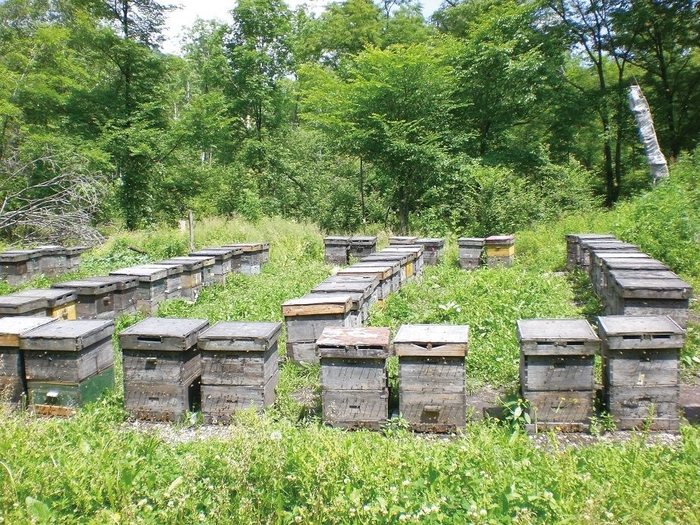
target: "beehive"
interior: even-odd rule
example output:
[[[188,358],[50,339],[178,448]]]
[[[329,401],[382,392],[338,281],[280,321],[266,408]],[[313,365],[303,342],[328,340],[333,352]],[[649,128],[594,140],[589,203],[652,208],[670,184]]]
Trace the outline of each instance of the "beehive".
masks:
[[[655,265],[662,264],[657,261],[646,254],[639,252],[633,252],[613,251],[611,252],[599,250],[591,254],[591,259],[589,267],[589,277],[595,293],[601,297],[606,286],[605,277],[605,270],[606,262],[618,260],[622,260],[630,262],[634,261],[634,264],[653,264]]]
[[[137,310],[147,315],[152,315],[157,312],[158,304],[166,298],[165,293],[165,289],[167,277],[167,270],[161,267],[135,266],[134,267],[124,268],[110,272],[110,275],[124,275],[138,278],[139,282],[136,293],[136,304]]]
[[[300,298],[287,301],[282,305],[282,313],[285,319],[287,358],[293,361],[315,364],[319,363],[316,347],[316,341],[326,327],[349,327],[351,320],[352,296],[348,294],[326,294],[322,295],[310,295]]]
[[[520,382],[522,396],[531,404],[530,415],[537,429],[558,428],[564,431],[580,431],[587,429],[594,414],[594,357],[600,350],[600,341],[587,321],[582,319],[530,319],[517,321],[517,335],[520,346]]]
[[[235,256],[238,261],[238,268],[240,268],[240,258],[243,253],[241,249],[235,248],[222,248],[207,248],[190,253],[189,255],[195,257],[214,257],[214,263],[213,270],[214,280],[219,283],[224,283],[227,275],[233,272],[233,260]]]
[[[349,237],[337,236],[328,236],[324,238],[324,260],[325,264],[332,265],[344,266],[348,264],[349,247],[350,239]]]
[[[190,256],[188,257],[176,257],[167,260],[170,261],[177,262],[184,265],[193,261],[200,261],[202,265],[202,287],[213,285],[216,281],[214,270],[215,266],[215,256]]]
[[[0,407],[8,411],[14,411],[22,407],[26,402],[26,379],[23,353],[20,349],[20,336],[36,328],[55,321],[52,317],[13,317],[0,319]]]
[[[113,367],[114,355],[111,337],[114,331],[114,323],[110,320],[58,320],[20,335],[20,348],[24,355],[29,406],[38,414],[47,415],[70,415],[78,407],[95,400],[114,386],[114,374]]]
[[[163,268],[167,271],[166,276],[164,293],[166,300],[177,299],[185,296],[184,285],[185,278],[184,271],[184,264],[181,262],[177,262],[172,259],[160,261],[152,263],[141,265],[142,268]]]
[[[282,327],[281,323],[249,322],[218,322],[200,333],[198,344],[201,353],[202,367],[201,391],[202,401],[202,415],[207,423],[229,423],[234,413],[238,410],[253,407],[259,411],[273,404],[275,399],[275,390],[279,379],[277,342]]]
[[[670,271],[666,265],[654,259],[605,258],[602,261],[600,274],[596,276],[597,281],[594,281],[594,291],[602,300],[604,306],[608,306],[612,309],[616,299],[616,294],[612,276],[617,275],[620,277],[640,277],[658,276],[662,278],[678,277]]]
[[[380,280],[378,276],[374,275],[331,275],[324,280],[321,284],[328,285],[335,283],[363,283],[369,287],[369,291],[368,306],[371,307],[374,303],[378,301],[378,293],[377,291],[380,284]]]
[[[398,278],[393,275],[393,271],[391,266],[363,266],[359,267],[354,265],[349,267],[340,269],[337,273],[337,276],[342,277],[352,276],[365,277],[372,279],[378,279],[379,283],[376,289],[377,299],[381,301],[387,298],[390,294],[394,286],[393,282]]]
[[[40,252],[40,263],[41,273],[48,276],[54,276],[67,272],[67,257],[65,248],[57,245],[46,245],[44,246],[39,246],[35,249]]]
[[[591,240],[615,240],[615,236],[610,234],[600,234],[588,233],[586,234],[570,234],[566,235],[567,247],[567,255],[566,270],[571,271],[582,266],[582,259],[581,242]]]
[[[635,245],[614,239],[603,239],[599,240],[593,239],[580,241],[580,268],[586,272],[590,272],[590,266],[592,261],[593,253],[601,251],[606,252],[612,252],[639,253],[640,249]]]
[[[399,360],[399,411],[413,430],[431,432],[451,432],[466,425],[466,384],[465,363],[468,347],[468,325],[403,325],[399,329],[394,340],[394,348]]]
[[[360,259],[376,251],[377,237],[375,236],[354,236],[350,237],[349,246],[349,255],[356,258]]]
[[[386,359],[390,354],[390,330],[386,328],[352,328],[326,327],[316,343],[321,366],[321,390],[323,421],[333,427],[352,428],[367,428],[378,430],[388,420],[388,404],[389,394],[387,386]]]
[[[415,241],[415,244],[420,245],[424,247],[424,264],[427,265],[434,266],[438,264],[442,257],[445,244],[445,239],[439,238],[420,238]]]
[[[115,313],[114,304],[114,296],[116,285],[113,281],[97,278],[90,278],[63,282],[54,284],[52,288],[73,290],[77,293],[76,312],[77,319],[106,319],[113,318]]]
[[[629,276],[615,272],[609,273],[613,291],[611,305],[606,304],[606,314],[613,315],[648,316],[669,315],[681,328],[685,328],[687,324],[689,303],[693,291],[690,284],[678,278],[661,278]]]
[[[607,409],[614,418],[618,429],[627,430],[633,428],[655,430],[677,431],[679,426],[680,364],[680,352],[685,342],[685,333],[669,316],[611,316],[597,318],[602,345],[604,396]]]
[[[388,238],[389,245],[413,245],[417,241],[418,237],[416,236],[392,236]]]
[[[391,272],[389,280],[390,284],[390,292],[397,292],[408,279],[406,276],[402,281],[403,276],[412,271],[413,266],[409,258],[406,263],[406,266],[402,267],[401,259],[377,261],[364,261],[364,257],[362,261],[357,262],[350,267],[360,270],[366,268],[382,270],[389,269]],[[347,267],[342,270],[347,272]],[[410,264],[410,271],[408,267]]]
[[[367,320],[369,313],[369,308],[376,300],[376,281],[348,280],[324,281],[312,289],[312,294],[318,294],[322,293],[329,294],[349,294],[353,295],[353,310],[356,306],[357,301],[358,317],[356,326],[362,326]]]
[[[46,299],[37,297],[30,297],[14,295],[0,296],[0,317],[28,316],[37,317],[46,317],[48,314],[48,303]]]
[[[380,252],[383,253],[405,253],[409,254],[409,270],[407,279],[409,282],[415,279],[421,280],[424,267],[424,254],[425,248],[421,245],[398,245],[396,246],[389,246]]]
[[[485,238],[484,244],[484,248],[486,263],[487,267],[508,267],[512,265],[515,252],[514,237],[510,235],[504,236],[492,236]]]
[[[395,286],[391,286],[393,291],[396,291],[409,281],[409,277],[412,277],[415,257],[411,254],[407,253],[392,253],[380,251],[363,258],[359,261],[362,265],[356,263],[357,266],[368,265],[366,266],[387,265],[392,265],[392,275],[398,274],[398,288],[394,290]]]
[[[0,274],[10,285],[15,286],[19,285],[31,279],[41,271],[41,258],[39,250],[13,250],[0,253]]]
[[[485,240],[484,238],[469,238],[463,237],[458,239],[459,260],[459,264],[462,269],[469,270],[476,269],[482,264],[483,256],[483,251]]]
[[[180,281],[180,296],[189,300],[195,300],[201,291],[204,284],[204,268],[202,259],[195,257],[176,257],[155,263],[159,265],[168,265],[173,264],[177,265],[181,268]],[[209,259],[214,259],[210,255]]]
[[[67,247],[65,250],[66,256],[66,272],[74,272],[79,270],[81,262],[81,258],[82,254],[90,248],[83,246],[75,246],[71,247]]]
[[[23,297],[32,297],[45,299],[47,304],[47,316],[54,317],[60,319],[75,320],[77,317],[77,311],[76,307],[77,299],[77,291],[72,289],[64,288],[54,288],[52,289],[35,289],[18,292],[12,295]]]
[[[119,333],[119,342],[123,356],[125,409],[138,419],[173,421],[178,421],[189,411],[196,409],[200,398],[201,357],[197,345],[198,336],[208,325],[207,320],[193,319],[149,318]]]
[[[239,243],[235,244],[225,245],[225,247],[230,247],[237,248],[242,250],[240,270],[240,273],[247,275],[255,275],[260,273],[263,260],[264,243]]]
[[[113,308],[115,316],[127,313],[136,313],[137,292],[139,284],[138,278],[134,276],[122,275],[109,275],[111,276],[89,277],[82,279],[85,281],[91,281],[109,284],[114,284],[115,288],[112,294],[113,300]]]

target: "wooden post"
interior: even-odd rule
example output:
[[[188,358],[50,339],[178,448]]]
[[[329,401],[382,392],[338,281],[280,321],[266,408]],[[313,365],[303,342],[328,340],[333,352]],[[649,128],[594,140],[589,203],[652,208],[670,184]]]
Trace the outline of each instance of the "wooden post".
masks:
[[[195,249],[194,238],[194,223],[193,214],[192,210],[189,210],[188,213],[189,238],[189,244],[190,252],[194,251]]]

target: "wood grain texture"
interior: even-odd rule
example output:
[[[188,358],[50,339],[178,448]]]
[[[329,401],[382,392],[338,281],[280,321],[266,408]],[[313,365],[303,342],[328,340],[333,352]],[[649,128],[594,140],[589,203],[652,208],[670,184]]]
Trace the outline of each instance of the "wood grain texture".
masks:
[[[527,355],[521,354],[519,374],[522,389],[530,391],[552,391],[573,390],[592,391],[594,387],[594,355],[569,355],[565,356],[537,355]]]
[[[266,352],[233,352],[229,351],[221,352],[205,350],[201,351],[202,371],[202,383],[209,385],[229,385],[259,387],[264,386],[270,378],[278,372],[278,361],[277,342]]]
[[[575,423],[586,429],[590,424],[590,417],[594,415],[594,399],[595,395],[593,391],[530,391],[522,390],[522,397],[529,401],[531,406],[530,415],[534,422],[555,425]]]
[[[156,318],[148,318],[122,331],[119,335],[119,342],[122,349],[154,351],[166,351],[179,352],[186,351],[196,346],[199,333],[208,327],[208,321],[200,319]]]
[[[24,358],[25,374],[28,381],[53,381],[67,383],[79,383],[92,376],[112,366],[114,361],[114,356],[111,338],[107,337],[103,341],[77,351],[43,350],[24,350]]]
[[[466,393],[423,392],[400,390],[399,395],[399,408],[401,416],[407,421],[412,430],[422,432],[452,432],[464,427],[466,423]]]
[[[237,411],[253,408],[260,413],[267,407],[272,406],[275,401],[275,392],[279,379],[279,374],[275,374],[264,386],[232,386],[210,385],[203,384],[201,388],[202,401],[201,408],[204,421],[209,424],[230,424]]]
[[[361,390],[378,391],[384,389],[387,385],[387,377],[384,359],[350,359],[321,357],[321,388],[326,391],[349,391]]]
[[[193,409],[195,402],[200,396],[200,385],[198,379],[190,384],[155,384],[151,382],[132,382],[124,386],[124,407],[134,418],[146,420],[175,422],[181,420],[185,413]]]
[[[111,337],[114,331],[114,322],[109,320],[82,320],[72,321],[58,320],[53,323],[43,325],[23,334],[20,338],[20,349],[25,350],[48,351],[80,351],[102,343]]]
[[[73,415],[76,408],[95,401],[105,393],[114,389],[114,370],[112,366],[78,383],[47,382],[39,381],[28,381],[27,385],[28,393],[28,406],[36,415],[59,416],[65,417]]]
[[[123,367],[125,388],[132,383],[150,382],[154,384],[178,384],[185,385],[189,384],[202,373],[202,363],[199,351],[195,347],[185,352],[157,351],[150,351],[127,349],[123,349]]]
[[[333,390],[329,391],[323,390],[321,396],[323,422],[331,426],[340,428],[359,429],[364,428],[378,430],[385,424],[388,418],[388,390],[383,389],[376,391],[341,391]]]

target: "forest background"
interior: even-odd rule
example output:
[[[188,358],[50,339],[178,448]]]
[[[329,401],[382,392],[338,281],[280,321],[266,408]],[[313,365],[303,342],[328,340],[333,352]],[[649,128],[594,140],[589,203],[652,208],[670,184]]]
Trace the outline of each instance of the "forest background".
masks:
[[[181,56],[161,53],[165,16],[172,6],[149,0],[7,0],[0,4],[0,224],[5,242],[40,240],[98,242],[107,225],[135,229],[158,223],[173,223],[191,209],[198,217],[239,215],[252,221],[266,215],[316,222],[326,232],[358,231],[381,227],[395,231],[479,236],[511,232],[574,210],[587,212],[641,192],[650,185],[645,157],[626,98],[630,83],[639,82],[651,106],[661,147],[671,163],[696,148],[700,127],[700,17],[696,0],[488,0],[448,1],[426,21],[417,2],[406,0],[349,0],[329,4],[319,15],[302,6],[292,11],[282,0],[243,0],[233,3],[228,21],[194,20],[184,39]]]

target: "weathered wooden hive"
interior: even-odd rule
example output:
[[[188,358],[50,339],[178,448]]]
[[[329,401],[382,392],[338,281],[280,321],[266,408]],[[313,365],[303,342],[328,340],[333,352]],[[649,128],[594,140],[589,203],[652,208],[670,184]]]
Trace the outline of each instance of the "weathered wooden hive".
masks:
[[[356,268],[360,270],[364,268],[372,268],[383,269],[388,268],[391,270],[390,283],[390,292],[397,292],[408,279],[408,277],[404,277],[408,271],[413,271],[410,256],[402,266],[403,256],[397,256],[395,260],[369,261],[365,261],[365,258],[353,264],[350,268]],[[410,265],[410,270],[408,269],[408,265]],[[348,270],[345,267],[343,271]]]
[[[29,406],[38,414],[63,416],[72,414],[75,408],[96,400],[106,391],[114,388],[114,354],[112,342],[114,323],[110,320],[59,320],[34,329],[20,336],[20,348],[24,355]]]
[[[59,319],[74,320],[77,318],[77,311],[76,307],[77,301],[77,291],[69,288],[54,288],[50,289],[34,289],[17,292],[12,295],[23,297],[34,297],[46,300],[47,306],[47,316],[54,317]]]
[[[671,271],[661,263],[653,259],[643,260],[637,259],[634,264],[618,263],[616,261],[625,261],[621,259],[617,259],[609,266],[605,265],[602,274],[602,285],[596,290],[598,295],[602,300],[605,312],[615,315],[619,309],[617,291],[613,282],[615,277],[622,278],[637,278],[642,279],[646,278],[673,279],[678,279],[677,275]]]
[[[409,254],[410,268],[407,278],[409,282],[415,279],[421,280],[424,268],[424,254],[425,248],[421,245],[396,245],[396,246],[387,246],[381,253],[405,253]]]
[[[611,316],[597,318],[602,345],[604,393],[606,407],[615,420],[616,428],[623,430],[645,428],[651,430],[678,431],[679,426],[680,366],[680,353],[685,341],[685,332],[669,316]]]
[[[344,268],[338,271],[337,275],[345,275],[354,271],[360,273],[366,270],[386,277],[382,281],[382,286],[388,285],[386,297],[392,292],[396,292],[401,288],[402,282],[401,278],[402,274],[401,269],[401,263],[398,261],[386,261],[381,261],[357,262],[349,267]]]
[[[41,273],[48,276],[55,276],[67,272],[67,258],[66,249],[58,245],[46,245],[34,248],[40,252],[40,263]]]
[[[80,267],[82,254],[89,249],[87,246],[75,246],[71,247],[67,247],[65,250],[66,254],[66,272],[73,272],[78,271]]]
[[[190,256],[188,257],[175,257],[169,260],[178,261],[185,263],[192,259],[201,261],[202,265],[202,286],[206,287],[216,283],[215,270],[214,271],[215,263],[215,256]]]
[[[242,255],[242,250],[237,248],[206,248],[188,254],[192,257],[214,257],[214,263],[213,270],[214,280],[218,283],[224,283],[227,275],[233,272],[233,261],[235,256],[238,261],[238,268],[240,268],[240,258]]]
[[[141,265],[142,268],[161,268],[165,269],[167,273],[166,276],[164,294],[166,300],[177,299],[185,296],[184,287],[185,276],[184,275],[184,264],[181,262],[176,262],[172,259],[165,260]]]
[[[55,321],[52,317],[13,317],[0,319],[0,409],[11,412],[23,407],[26,402],[26,379],[23,353],[20,349],[20,337],[34,329]]]
[[[610,282],[612,286],[612,303],[605,303],[605,312],[609,315],[649,316],[668,315],[684,330],[687,324],[689,303],[693,290],[690,284],[679,278],[666,274],[660,274],[656,276],[636,274],[626,274],[619,270],[609,272]]]
[[[388,408],[389,392],[387,386],[386,359],[390,354],[390,330],[386,328],[349,328],[327,327],[319,338],[317,344],[321,367],[321,392],[323,421],[330,426],[355,429],[364,428],[379,430],[388,418]]]
[[[388,238],[389,245],[413,245],[417,241],[418,237],[416,236],[392,236]]]
[[[324,281],[312,289],[311,294],[351,294],[353,297],[353,311],[357,309],[357,318],[353,326],[362,326],[367,320],[369,313],[369,308],[376,300],[376,285],[377,281],[358,280],[346,279],[347,280]]]
[[[337,273],[337,276],[342,277],[352,276],[361,277],[365,277],[371,279],[378,279],[379,283],[376,289],[377,300],[381,301],[385,299],[391,294],[393,286],[393,279],[397,279],[393,275],[393,271],[391,266],[380,266],[366,267],[368,266],[359,267],[354,265],[349,267],[340,269]]]
[[[182,270],[180,277],[180,281],[181,287],[180,292],[180,296],[188,300],[195,300],[201,291],[204,285],[204,269],[203,260],[197,257],[176,257],[156,263],[162,265],[174,264],[179,265]],[[213,259],[213,256],[208,256],[207,259]],[[213,265],[212,267],[212,276],[213,274]]]
[[[564,431],[583,431],[590,426],[590,417],[594,415],[594,356],[599,353],[600,341],[588,322],[582,319],[528,319],[517,321],[517,335],[520,346],[520,380],[522,397],[531,403],[530,413],[535,429],[559,428]]]
[[[240,270],[240,273],[247,275],[255,275],[260,273],[263,260],[264,243],[239,243],[235,244],[225,245],[225,247],[230,247],[237,248],[242,250]]]
[[[595,293],[599,296],[604,295],[604,290],[606,286],[605,273],[605,263],[609,261],[619,260],[630,261],[634,260],[638,264],[661,264],[648,255],[641,252],[633,252],[613,251],[611,252],[599,250],[591,254],[591,259],[589,267],[589,277]]]
[[[352,296],[348,294],[326,294],[324,295],[311,295],[287,301],[282,305],[282,313],[285,319],[287,357],[294,362],[315,364],[319,363],[316,345],[316,341],[326,327],[349,327],[351,320]]]
[[[114,299],[116,284],[108,279],[90,278],[56,283],[51,287],[61,290],[67,289],[74,290],[77,295],[76,310],[76,318],[85,320],[96,319],[108,319],[113,318],[115,314]]]
[[[437,432],[451,432],[466,425],[466,381],[465,362],[468,349],[468,325],[402,325],[394,338],[394,349],[399,361],[399,409],[402,416],[414,431]]]
[[[581,242],[591,240],[616,240],[614,235],[608,234],[603,234],[588,233],[584,234],[566,234],[567,248],[567,258],[566,269],[569,271],[582,267],[582,259]]]
[[[323,288],[319,290],[312,289],[312,291],[304,297],[316,296],[323,297],[329,295],[349,295],[352,299],[349,313],[347,327],[361,327],[363,324],[363,311],[365,307],[365,301],[366,299],[362,291],[332,290],[324,290]]]
[[[19,285],[30,280],[41,272],[41,252],[38,250],[13,250],[0,253],[0,273],[3,279],[13,286]]]
[[[590,240],[580,240],[580,268],[586,272],[590,272],[590,266],[592,261],[593,253],[601,251],[610,252],[614,251],[618,252],[635,253],[640,252],[640,248],[635,245],[623,242],[616,239],[605,239],[597,240],[594,239]]]
[[[324,260],[325,264],[332,265],[344,266],[348,264],[350,237],[340,236],[326,236],[324,239],[324,249],[325,253]]]
[[[376,251],[377,237],[375,236],[354,236],[350,237],[349,246],[349,255],[356,258],[360,259]]]
[[[43,298],[12,295],[7,296],[0,296],[0,317],[30,316],[35,317],[44,317],[48,316],[48,302]]]
[[[137,276],[119,275],[109,275],[111,276],[88,277],[83,279],[83,281],[92,281],[101,283],[114,284],[115,287],[112,293],[114,315],[118,316],[125,313],[136,313],[137,309],[136,305],[139,282]]]
[[[515,238],[511,235],[503,236],[492,236],[485,238],[484,250],[487,267],[510,267],[513,263],[515,252]]]
[[[369,294],[368,307],[370,307],[379,300],[378,288],[380,284],[380,278],[376,275],[332,275],[323,280],[322,284],[343,283],[363,283],[369,287]]]
[[[458,250],[459,264],[462,269],[469,270],[475,269],[482,265],[483,257],[483,252],[485,240],[484,238],[471,238],[463,237],[458,239]]]
[[[119,333],[119,342],[123,356],[125,409],[135,417],[141,419],[167,421],[178,421],[189,411],[196,409],[200,398],[201,357],[197,346],[198,336],[208,325],[208,321],[196,319],[149,318]]]
[[[112,271],[109,275],[124,275],[138,278],[139,283],[136,294],[136,306],[139,311],[147,315],[152,315],[157,312],[158,304],[166,298],[165,293],[165,289],[167,277],[167,270],[161,267],[135,266],[134,267],[124,268]]]
[[[413,271],[413,263],[415,259],[412,254],[403,252],[401,253],[380,251],[372,254],[361,259],[359,262],[367,266],[384,265],[390,265],[394,268],[392,275],[398,270],[398,289],[408,282],[409,276],[411,276]],[[398,268],[395,266],[398,262]]]
[[[424,247],[424,264],[427,265],[434,266],[438,264],[442,257],[444,251],[445,239],[441,238],[420,238],[415,241],[415,244],[420,245]]]
[[[202,363],[201,408],[205,423],[230,423],[232,417],[236,411],[252,407],[259,411],[273,404],[275,400],[275,391],[279,378],[277,341],[282,327],[282,323],[250,322],[241,322],[234,321],[217,323],[199,334],[198,346],[200,350]]]

